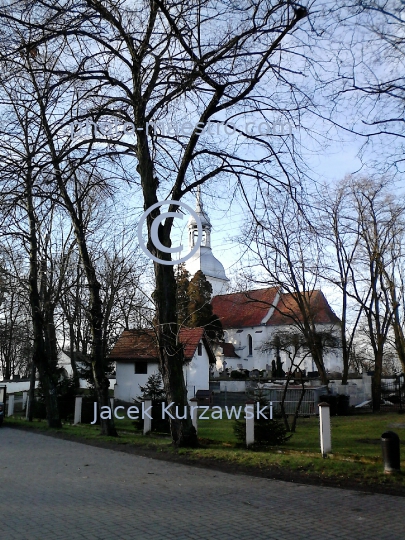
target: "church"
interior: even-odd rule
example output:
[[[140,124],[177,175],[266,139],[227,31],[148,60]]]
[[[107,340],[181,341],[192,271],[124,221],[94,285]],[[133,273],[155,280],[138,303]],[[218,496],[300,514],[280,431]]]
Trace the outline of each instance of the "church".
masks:
[[[214,313],[221,321],[224,331],[224,343],[219,343],[214,346],[216,361],[216,369],[219,373],[226,368],[231,370],[246,369],[271,370],[272,362],[279,358],[282,363],[282,370],[287,371],[291,366],[291,354],[286,346],[283,350],[274,347],[275,336],[280,335],[297,334],[300,317],[299,308],[293,295],[285,292],[280,287],[271,287],[242,292],[228,293],[229,282],[222,264],[213,254],[211,246],[212,225],[202,203],[200,191],[197,192],[196,212],[202,222],[203,236],[201,246],[191,258],[186,261],[186,268],[192,277],[200,269],[212,285],[213,293],[212,304]],[[317,331],[325,335],[331,335],[339,342],[341,322],[328,303],[322,291],[316,290],[307,294],[309,307],[313,312],[313,319]],[[339,346],[325,348],[324,361],[325,368],[328,373],[340,373],[343,368],[342,350]],[[300,362],[300,368],[307,372],[316,372],[316,367],[308,352],[304,350],[299,351],[295,363]],[[197,224],[192,216],[188,223],[189,251],[194,247],[197,234]]]
[[[211,246],[212,225],[203,206],[200,193],[197,194],[196,212],[202,223],[203,235],[201,245],[194,255],[187,260],[185,265],[192,278],[199,269],[204,273],[213,290],[212,304],[213,312],[221,321],[224,332],[224,341],[212,343],[202,328],[182,329],[180,335],[183,344],[186,361],[183,370],[188,397],[193,398],[198,390],[208,390],[210,372],[214,377],[225,370],[272,370],[273,362],[279,364],[285,373],[292,367],[288,346],[275,346],[275,336],[297,335],[300,312],[293,296],[276,287],[272,287],[233,293],[228,292],[230,281],[221,262],[214,256]],[[139,395],[139,385],[144,386],[150,376],[159,371],[159,356],[155,329],[124,330],[110,354],[110,359],[116,361],[116,383],[114,389],[115,398],[129,403]],[[333,334],[339,337],[340,322],[320,290],[310,292],[309,304],[314,314],[313,320],[318,331]],[[328,348],[324,356],[325,369],[330,373],[342,372],[342,352],[340,348]],[[297,357],[301,368],[308,372],[315,372],[316,368],[307,351],[302,350]],[[188,223],[189,251],[194,248],[197,236],[197,224],[192,216]]]

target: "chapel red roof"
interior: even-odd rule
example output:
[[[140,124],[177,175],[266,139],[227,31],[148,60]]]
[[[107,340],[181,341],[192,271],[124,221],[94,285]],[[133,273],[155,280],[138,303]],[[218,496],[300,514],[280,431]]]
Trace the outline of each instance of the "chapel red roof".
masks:
[[[213,311],[221,321],[223,328],[238,328],[259,326],[274,305],[274,310],[266,325],[272,326],[293,324],[303,320],[294,295],[290,293],[282,293],[277,300],[278,289],[274,287],[255,290],[245,292],[215,296],[212,301]],[[319,324],[333,324],[341,322],[329,305],[324,295],[319,289],[306,294],[309,299],[309,305],[314,315],[314,323]]]
[[[212,300],[213,313],[218,316],[221,321],[223,328],[251,327],[260,325],[262,320],[267,314],[275,299],[279,288],[273,287],[271,288],[261,289],[244,292],[215,296]]]
[[[152,329],[146,329],[142,330],[124,330],[110,354],[110,359],[117,361],[132,361],[136,360],[155,361],[159,360],[157,333]],[[180,340],[184,348],[184,357],[186,361],[190,361],[194,354],[200,341],[203,340],[203,342],[211,361],[215,361],[215,358],[210,347],[203,328],[202,327],[189,329],[181,329],[179,336]]]

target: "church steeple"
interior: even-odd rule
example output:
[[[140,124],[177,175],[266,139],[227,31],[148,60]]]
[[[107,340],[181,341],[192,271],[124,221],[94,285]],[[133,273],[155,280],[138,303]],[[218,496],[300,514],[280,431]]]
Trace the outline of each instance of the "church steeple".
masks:
[[[192,276],[199,270],[203,272],[213,287],[213,295],[222,294],[226,292],[229,280],[226,276],[223,265],[215,257],[212,252],[211,245],[211,234],[212,226],[207,214],[204,209],[201,194],[200,186],[198,186],[196,197],[196,212],[201,222],[203,233],[201,245],[194,255],[186,261],[186,267]],[[191,216],[188,223],[189,245],[190,251],[195,245],[198,233],[196,220]]]
[[[204,210],[201,195],[200,185],[197,188],[196,202],[196,206],[195,210],[200,219],[202,225],[203,233],[201,247],[203,247],[211,249],[211,232],[212,226],[207,215]],[[194,247],[198,232],[197,229],[197,225],[195,220],[192,216],[189,221],[188,227],[189,231],[189,246],[190,250]]]

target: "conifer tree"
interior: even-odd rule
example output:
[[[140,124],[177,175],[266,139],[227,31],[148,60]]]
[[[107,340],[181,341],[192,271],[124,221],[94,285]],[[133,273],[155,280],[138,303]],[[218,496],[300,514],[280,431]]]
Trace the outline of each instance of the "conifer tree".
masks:
[[[188,302],[189,324],[190,327],[204,327],[209,339],[223,339],[223,331],[221,322],[213,312],[211,303],[212,291],[212,287],[203,272],[199,270],[190,281],[188,289],[189,304]]]
[[[177,294],[177,322],[180,327],[186,327],[190,326],[189,312],[188,308],[189,304],[189,295],[188,290],[190,282],[190,273],[186,269],[184,263],[183,263],[178,266],[176,274]]]

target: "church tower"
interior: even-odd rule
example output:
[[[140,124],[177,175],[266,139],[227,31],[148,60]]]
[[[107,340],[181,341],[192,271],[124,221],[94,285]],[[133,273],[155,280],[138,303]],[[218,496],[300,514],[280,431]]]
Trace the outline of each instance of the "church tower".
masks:
[[[185,265],[192,278],[199,269],[203,272],[212,286],[214,296],[227,293],[229,280],[226,275],[223,265],[214,257],[211,247],[211,231],[212,227],[208,217],[203,207],[201,197],[200,186],[197,190],[196,212],[200,219],[202,225],[203,233],[201,245],[194,255],[186,261]],[[190,251],[194,247],[198,234],[197,225],[195,220],[191,215],[188,225],[188,233],[189,247]]]

